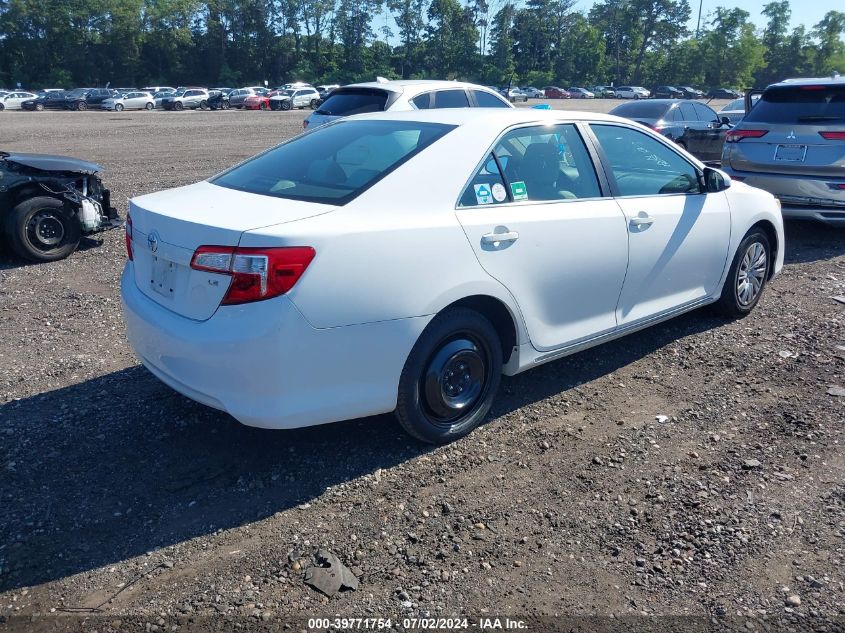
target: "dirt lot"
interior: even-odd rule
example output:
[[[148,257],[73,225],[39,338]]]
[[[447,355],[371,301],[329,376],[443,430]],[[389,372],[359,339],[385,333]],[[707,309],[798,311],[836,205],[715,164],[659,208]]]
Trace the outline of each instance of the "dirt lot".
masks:
[[[237,623],[271,623],[287,615],[407,616],[412,615],[739,615],[779,622],[782,617],[836,629],[845,613],[845,398],[827,392],[845,385],[845,314],[831,296],[845,294],[845,231],[808,224],[789,224],[785,272],[768,289],[758,309],[744,321],[726,322],[704,310],[504,381],[491,422],[462,441],[437,450],[411,442],[388,415],[287,433],[251,429],[174,393],[137,364],[123,338],[117,281],[124,262],[123,235],[114,230],[61,263],[31,266],[0,256],[0,616],[100,609],[111,620],[132,616],[155,627],[211,616]],[[0,117],[0,149],[68,154],[102,163],[122,214],[130,196],[197,181],[300,130],[305,113],[3,113]],[[304,570],[319,547],[331,550],[360,577],[361,587],[329,599],[304,584]],[[555,105],[608,109],[600,102]]]

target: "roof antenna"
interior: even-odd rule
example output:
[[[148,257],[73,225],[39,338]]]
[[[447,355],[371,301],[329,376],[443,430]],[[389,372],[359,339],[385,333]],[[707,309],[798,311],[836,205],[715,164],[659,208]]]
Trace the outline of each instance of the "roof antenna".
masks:
[[[380,76],[377,76],[376,79],[377,83],[387,83],[390,81],[384,77]]]

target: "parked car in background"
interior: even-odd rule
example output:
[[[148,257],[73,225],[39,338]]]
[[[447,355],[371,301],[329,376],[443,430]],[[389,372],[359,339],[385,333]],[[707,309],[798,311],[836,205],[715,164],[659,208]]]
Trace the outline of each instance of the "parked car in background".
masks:
[[[310,83],[298,81],[299,82],[286,83],[280,88],[287,90],[294,90],[306,88],[314,88]]]
[[[745,115],[745,98],[738,98],[725,105],[718,113],[720,117],[727,117],[733,125],[737,124]]]
[[[247,97],[256,95],[257,94],[253,88],[239,88],[231,91],[228,96],[229,98],[229,103],[231,108],[242,108]]]
[[[329,84],[327,85],[318,85],[316,88],[318,92],[320,100],[326,99],[329,94],[334,90],[341,86],[338,84]]]
[[[649,98],[651,95],[650,91],[643,87],[639,86],[621,86],[615,90],[617,98],[630,99],[636,99],[634,100]]]
[[[156,106],[154,98],[150,93],[139,91],[134,92],[127,92],[118,97],[112,97],[105,100],[100,105],[101,109],[106,110],[122,111],[125,109],[140,109],[153,110]]]
[[[527,87],[522,90],[525,95],[529,98],[544,98],[545,96],[543,91],[535,87]]]
[[[34,94],[29,92],[17,91],[12,91],[0,96],[0,110],[8,109],[9,110],[17,110],[22,109],[22,102],[38,98]]]
[[[115,90],[107,88],[78,88],[64,93],[64,106],[66,109],[82,111],[86,110],[90,107],[98,107],[104,100],[121,95]]]
[[[162,108],[162,102],[165,98],[170,97],[175,95],[175,90],[171,91],[164,91],[158,92],[153,95],[155,107],[158,108]]]
[[[595,98],[595,94],[593,92],[581,87],[570,87],[566,89],[570,94],[570,98],[575,99],[591,99]]]
[[[594,86],[591,91],[595,94],[596,98],[616,98],[615,89],[611,86]]]
[[[187,397],[226,412],[244,424],[266,428],[292,428],[394,412],[399,424],[416,439],[441,445],[468,434],[488,417],[503,374],[512,375],[712,303],[733,319],[750,314],[784,263],[784,232],[777,201],[769,194],[743,185],[706,166],[650,130],[609,115],[519,109],[461,109],[376,114],[343,121],[293,138],[204,182],[131,199],[127,224],[127,261],[120,284],[126,335],[139,360],[158,378]],[[592,152],[577,126],[588,129],[602,152]],[[420,175],[438,186],[420,187]]]
[[[682,98],[687,99],[700,99],[704,97],[704,92],[689,86],[679,86],[678,88],[682,93]]]
[[[308,128],[319,126],[339,118],[357,114],[387,111],[396,111],[476,107],[489,108],[513,108],[512,104],[505,99],[495,90],[479,85],[463,82],[435,80],[396,80],[369,82],[344,86],[335,90],[303,123],[303,127]]]
[[[113,90],[122,95],[131,92],[137,92],[141,90],[138,88],[123,88],[117,87],[119,88],[113,88]]]
[[[209,90],[209,97],[207,101],[208,105],[211,110],[225,110],[230,108],[229,95],[233,90],[229,88],[217,88]]]
[[[168,86],[149,86],[141,89],[141,91],[150,93],[154,95],[160,92],[175,92],[176,88]]]
[[[26,100],[21,103],[22,110],[37,111],[41,111],[47,109],[55,109],[53,110],[65,109],[66,106],[64,97],[65,91],[51,91],[32,99]]]
[[[179,111],[186,109],[208,109],[208,104],[209,94],[207,90],[202,88],[186,88],[178,90],[174,93],[163,98],[161,104],[163,109],[170,111],[172,110]]]
[[[295,89],[288,89],[280,91],[275,95],[270,98],[270,107],[274,110],[289,110],[293,108],[302,109],[308,107],[315,110],[320,102],[319,94],[315,88],[307,86]]]
[[[662,85],[654,88],[651,92],[651,97],[657,99],[676,99],[683,98],[684,94],[683,91],[673,86],[667,85]]]
[[[246,97],[243,102],[243,109],[250,110],[270,110],[270,99],[265,95],[254,94]]]
[[[707,96],[713,99],[733,99],[742,98],[743,94],[739,91],[733,89],[727,88],[715,88],[710,91]]]
[[[567,99],[571,98],[571,94],[565,89],[553,86],[549,86],[544,88],[544,94],[546,98],[551,99]]]
[[[523,92],[520,88],[516,87],[512,87],[503,89],[502,95],[506,98],[512,103],[521,102],[528,102],[528,95]]]
[[[845,103],[845,77],[792,79],[768,86],[753,105],[748,109],[753,94],[746,94],[746,115],[728,134],[722,156],[723,169],[733,178],[770,192],[780,199],[784,217],[813,219],[845,227]]]
[[[676,143],[703,161],[718,161],[721,157],[725,136],[730,128],[729,124],[722,121],[710,107],[702,103],[683,100],[650,99],[620,104],[609,113],[633,120],[654,130]]]

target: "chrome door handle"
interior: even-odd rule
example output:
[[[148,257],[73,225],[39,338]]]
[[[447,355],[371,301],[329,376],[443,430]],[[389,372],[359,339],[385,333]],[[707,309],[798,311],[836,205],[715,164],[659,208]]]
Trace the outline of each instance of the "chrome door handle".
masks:
[[[652,225],[655,220],[643,212],[641,214],[635,217],[631,218],[629,222],[632,228],[644,228],[648,227]]]
[[[482,235],[481,240],[481,244],[492,245],[504,242],[512,242],[517,240],[519,236],[518,232],[512,231],[511,232],[495,233],[490,233]]]

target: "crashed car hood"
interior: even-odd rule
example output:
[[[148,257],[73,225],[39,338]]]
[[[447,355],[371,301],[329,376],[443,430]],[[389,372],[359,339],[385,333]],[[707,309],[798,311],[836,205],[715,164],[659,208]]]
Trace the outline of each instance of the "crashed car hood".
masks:
[[[28,167],[45,171],[70,172],[76,172],[90,174],[94,174],[105,170],[102,166],[90,162],[68,157],[40,154],[12,153],[0,152],[0,159],[19,164]]]

